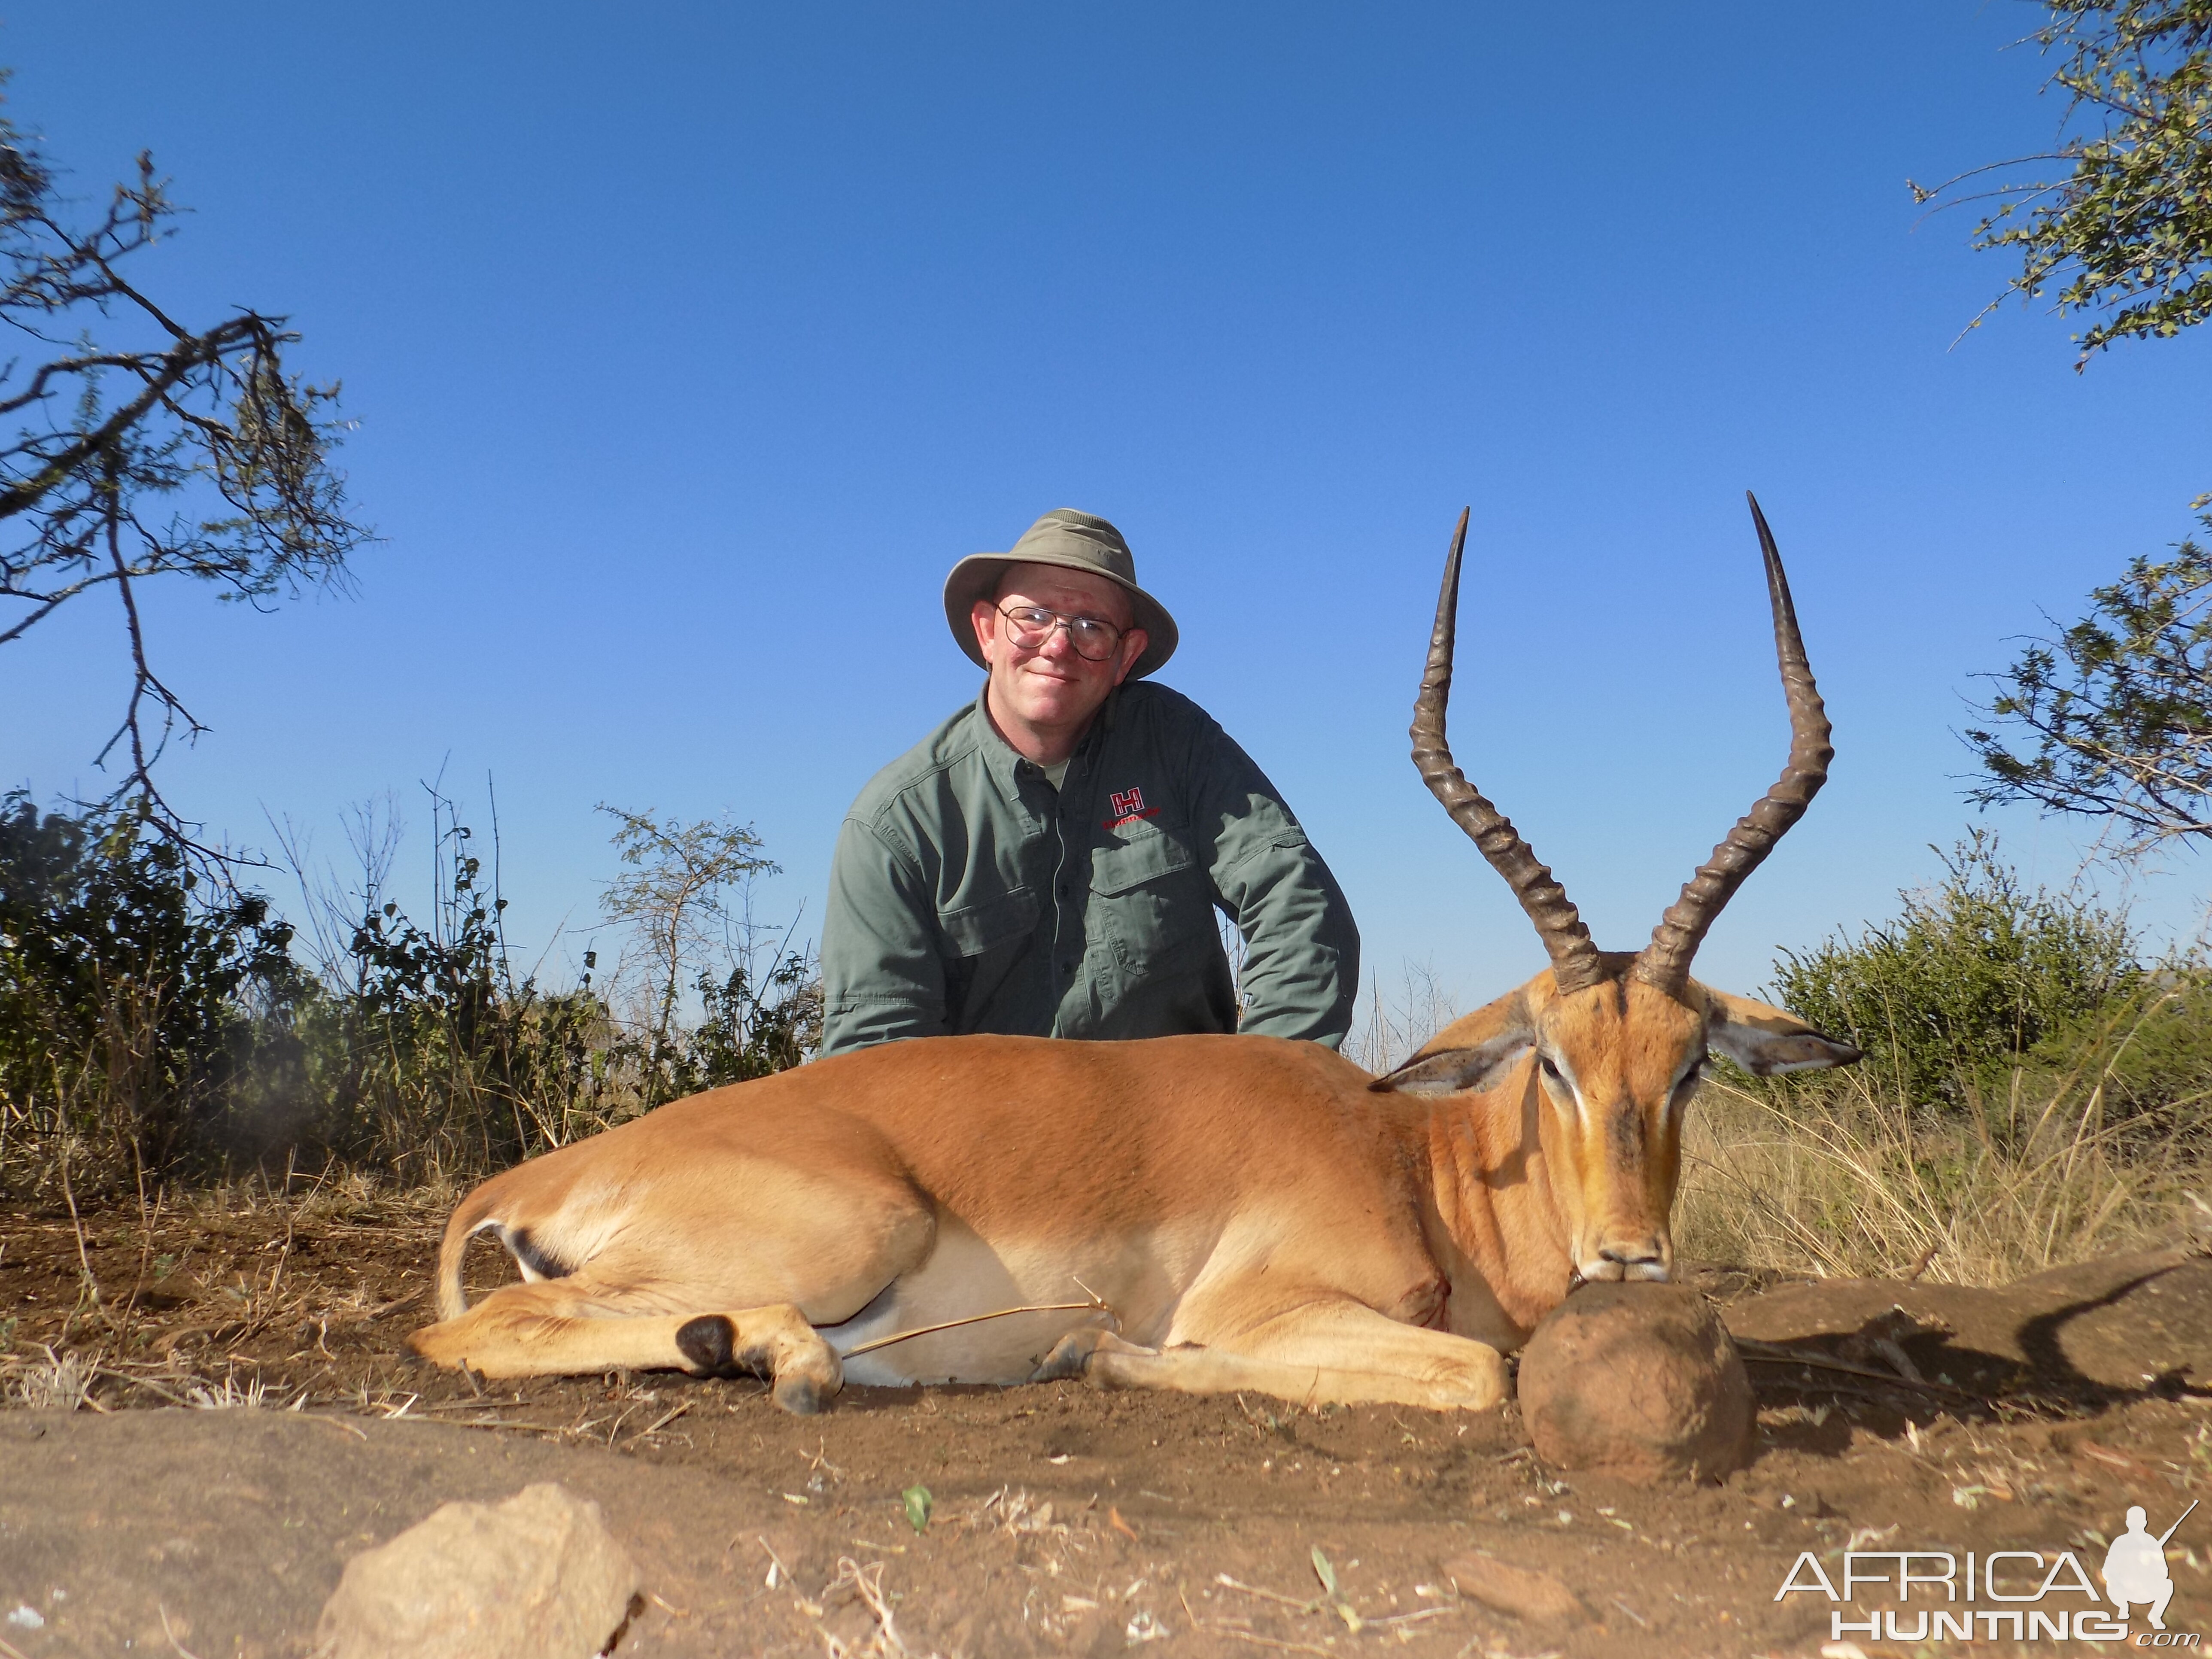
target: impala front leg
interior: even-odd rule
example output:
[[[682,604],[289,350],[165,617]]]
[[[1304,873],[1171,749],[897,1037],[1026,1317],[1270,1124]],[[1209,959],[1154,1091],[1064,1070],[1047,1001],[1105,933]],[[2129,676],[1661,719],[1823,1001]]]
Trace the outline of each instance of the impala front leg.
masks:
[[[1497,1350],[1465,1338],[1403,1324],[1348,1298],[1329,1297],[1299,1304],[1208,1340],[1150,1349],[1093,1327],[1072,1332],[1048,1355],[1033,1380],[1080,1374],[1097,1387],[1161,1389],[1200,1394],[1252,1390],[1300,1404],[1395,1404],[1435,1410],[1490,1410],[1502,1404],[1507,1394],[1505,1359]]]
[[[702,1376],[758,1376],[770,1381],[777,1404],[800,1415],[823,1411],[843,1385],[839,1358],[797,1308],[787,1304],[702,1315],[627,1315],[593,1300],[576,1279],[502,1286],[461,1316],[419,1329],[407,1340],[411,1351],[426,1360],[496,1378],[583,1374],[614,1369],[680,1370]]]

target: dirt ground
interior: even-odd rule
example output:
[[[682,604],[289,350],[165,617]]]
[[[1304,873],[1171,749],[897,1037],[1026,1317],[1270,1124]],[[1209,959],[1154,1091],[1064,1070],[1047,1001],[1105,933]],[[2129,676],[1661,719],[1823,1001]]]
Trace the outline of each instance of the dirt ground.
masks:
[[[1832,1639],[1827,1600],[1777,1592],[1803,1551],[1834,1568],[1846,1549],[2075,1550],[2093,1573],[2131,1503],[2161,1528],[2212,1486],[2212,1261],[2184,1247],[2088,1263],[1996,1291],[1893,1281],[1780,1282],[1713,1267],[1694,1273],[1745,1346],[1762,1409],[1759,1457],[1723,1486],[1638,1490],[1545,1468],[1511,1412],[1466,1419],[1377,1407],[1307,1411],[1270,1400],[1101,1394],[1069,1382],[1010,1389],[848,1390],[819,1419],[781,1414],[758,1386],[655,1374],[476,1387],[403,1358],[398,1339],[426,1318],[439,1209],[323,1193],[304,1202],[244,1201],[96,1214],[0,1212],[0,1659],[85,1654],[301,1656],[345,1560],[457,1498],[495,1499],[548,1478],[598,1502],[645,1572],[650,1597],[618,1644],[619,1654],[1310,1654],[1813,1656]],[[1582,1616],[1525,1620],[1457,1591],[1481,1556],[1559,1579],[1578,1598]],[[2173,1536],[2172,1629],[2212,1632],[2212,1505]],[[1985,1640],[1973,1652],[2088,1652],[2091,1644]],[[902,1493],[919,1485],[932,1497],[926,1529],[914,1528]],[[1856,1638],[1867,1655],[1946,1650]],[[472,1262],[487,1287],[506,1272],[488,1247]]]

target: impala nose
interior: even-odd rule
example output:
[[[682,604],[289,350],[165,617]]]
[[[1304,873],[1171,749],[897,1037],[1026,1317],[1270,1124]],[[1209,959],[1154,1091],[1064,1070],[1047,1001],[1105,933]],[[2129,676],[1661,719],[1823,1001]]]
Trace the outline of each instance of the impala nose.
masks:
[[[1665,1281],[1672,1276],[1669,1253],[1662,1241],[1655,1236],[1636,1240],[1609,1243],[1601,1247],[1599,1255],[1605,1267],[1602,1276],[1610,1279]]]

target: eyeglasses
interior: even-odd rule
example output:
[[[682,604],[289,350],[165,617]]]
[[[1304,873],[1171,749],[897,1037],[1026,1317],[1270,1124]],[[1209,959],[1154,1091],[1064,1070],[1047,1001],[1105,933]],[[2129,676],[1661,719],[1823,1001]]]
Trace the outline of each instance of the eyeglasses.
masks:
[[[1073,648],[1084,659],[1097,663],[1111,658],[1123,631],[1110,622],[1094,617],[1062,613],[1038,605],[1010,605],[999,607],[999,614],[1006,621],[1012,642],[1021,650],[1040,650],[1047,644],[1056,627],[1065,625]]]

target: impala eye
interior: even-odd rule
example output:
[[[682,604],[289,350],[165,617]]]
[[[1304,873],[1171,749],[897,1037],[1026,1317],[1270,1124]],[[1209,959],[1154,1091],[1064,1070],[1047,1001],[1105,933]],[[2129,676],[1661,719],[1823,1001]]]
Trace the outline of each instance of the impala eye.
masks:
[[[1540,1066],[1544,1075],[1552,1081],[1564,1084],[1564,1079],[1560,1071],[1550,1056],[1543,1055],[1540,1057]]]

